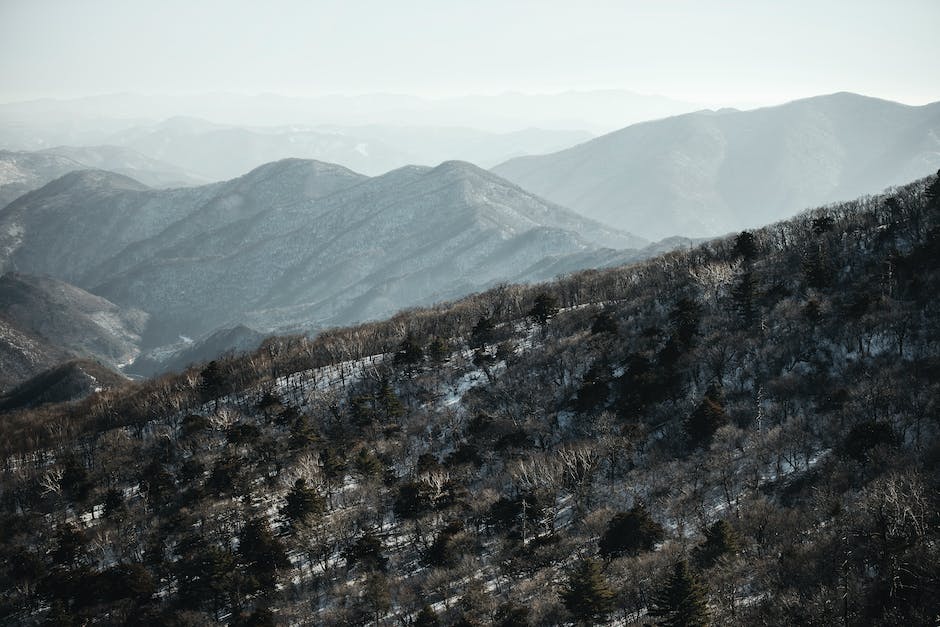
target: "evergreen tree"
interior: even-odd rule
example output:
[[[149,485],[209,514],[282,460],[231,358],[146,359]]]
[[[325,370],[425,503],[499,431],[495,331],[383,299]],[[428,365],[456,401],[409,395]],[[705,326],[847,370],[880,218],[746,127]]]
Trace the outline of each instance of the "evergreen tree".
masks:
[[[449,355],[452,349],[445,338],[436,337],[430,344],[428,348],[428,354],[432,361],[439,363],[445,360]]]
[[[290,565],[285,548],[279,539],[273,535],[265,519],[257,518],[248,521],[239,535],[238,553],[240,560],[246,567],[256,590],[272,591],[275,587],[277,571]]]
[[[740,257],[747,263],[756,258],[758,250],[755,236],[750,231],[742,231],[736,238],[734,248],[736,256]]]
[[[704,627],[708,625],[706,598],[701,585],[693,574],[685,560],[681,560],[675,566],[672,574],[655,596],[653,607],[649,610],[650,615],[659,619],[659,624],[669,627]]]
[[[420,344],[413,335],[409,334],[405,338],[400,345],[394,359],[396,364],[412,365],[420,363],[424,357],[424,350]]]
[[[705,530],[705,541],[695,549],[694,555],[697,565],[701,568],[708,568],[715,564],[722,556],[735,554],[738,549],[738,538],[732,527],[725,520],[719,520]]]
[[[928,209],[935,211],[940,211],[940,170],[938,170],[937,174],[931,183],[927,187],[925,191],[925,195],[927,202]]]
[[[754,300],[756,289],[756,284],[752,270],[747,270],[741,276],[739,280],[732,288],[732,296],[735,306],[736,312],[745,325],[749,325],[754,322],[756,315],[756,310]]]
[[[286,502],[281,512],[289,522],[301,521],[311,514],[322,511],[324,505],[323,500],[315,491],[307,486],[305,479],[299,478],[295,482],[293,487],[286,497]]]
[[[381,388],[378,395],[378,402],[386,420],[390,422],[397,418],[401,417],[405,412],[403,404],[388,380],[383,380]]]
[[[218,398],[228,392],[229,382],[218,361],[212,359],[200,373],[200,380],[198,386],[203,402],[216,399],[216,404],[218,404]]]
[[[471,331],[471,348],[484,348],[486,344],[492,342],[495,330],[495,326],[491,318],[482,315]]]
[[[528,312],[528,316],[534,319],[539,325],[544,327],[550,318],[554,317],[558,313],[557,299],[552,295],[543,291],[537,295],[532,309]]]
[[[599,542],[599,552],[607,560],[627,553],[635,555],[639,552],[652,550],[656,543],[662,540],[664,536],[663,527],[652,519],[646,509],[641,504],[637,504],[628,512],[622,512],[613,516]]]
[[[585,624],[592,624],[604,620],[614,608],[614,593],[603,576],[600,565],[596,560],[588,558],[581,561],[569,576],[566,586],[561,595],[566,608],[578,622]]]
[[[721,426],[727,423],[728,419],[722,404],[723,400],[721,389],[718,385],[712,383],[707,390],[701,402],[689,418],[685,421],[684,428],[692,446],[696,448],[708,448],[715,433]]]

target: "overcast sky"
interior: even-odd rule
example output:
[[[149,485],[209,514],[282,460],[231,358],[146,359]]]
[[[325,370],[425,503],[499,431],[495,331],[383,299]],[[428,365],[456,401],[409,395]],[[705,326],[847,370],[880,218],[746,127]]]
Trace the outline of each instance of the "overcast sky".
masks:
[[[436,97],[509,91],[536,93],[611,88],[658,94],[709,105],[774,103],[799,97],[845,90],[916,104],[940,100],[940,0],[689,1],[553,0],[296,0],[235,1],[161,0],[0,0],[0,101],[50,97],[72,97],[113,92],[174,93],[225,91],[295,95],[390,92]]]

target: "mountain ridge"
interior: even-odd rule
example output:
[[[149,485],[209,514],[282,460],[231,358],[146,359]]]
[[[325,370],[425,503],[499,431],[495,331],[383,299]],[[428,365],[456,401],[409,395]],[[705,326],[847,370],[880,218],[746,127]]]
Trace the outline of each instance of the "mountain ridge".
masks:
[[[557,153],[517,158],[494,167],[493,171],[537,193],[600,221],[656,239],[672,235],[713,236],[784,219],[802,209],[881,190],[930,173],[940,167],[940,103],[913,106],[842,92],[752,110],[695,112],[632,125]]]

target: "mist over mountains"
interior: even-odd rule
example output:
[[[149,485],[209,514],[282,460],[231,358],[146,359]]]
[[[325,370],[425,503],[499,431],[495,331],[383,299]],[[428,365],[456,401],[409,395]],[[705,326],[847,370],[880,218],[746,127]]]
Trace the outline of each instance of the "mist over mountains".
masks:
[[[554,154],[516,158],[493,168],[494,172],[529,190],[607,224],[656,240],[669,235],[714,236],[787,218],[802,209],[872,193],[932,173],[940,167],[940,103],[913,107],[844,92],[750,111],[703,111],[637,124]]]

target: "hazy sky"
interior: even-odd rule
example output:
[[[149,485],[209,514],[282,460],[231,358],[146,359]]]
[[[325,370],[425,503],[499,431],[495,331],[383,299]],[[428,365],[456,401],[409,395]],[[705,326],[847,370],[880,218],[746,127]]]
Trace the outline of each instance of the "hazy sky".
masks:
[[[159,0],[0,0],[0,101],[48,97],[70,97],[121,91],[164,93],[224,91],[297,95],[386,92],[441,96],[510,91],[535,92],[613,88],[660,94],[704,104],[773,103],[803,96],[846,90],[916,104],[940,100],[940,0],[742,0],[577,1],[528,0],[296,0],[235,1]]]

